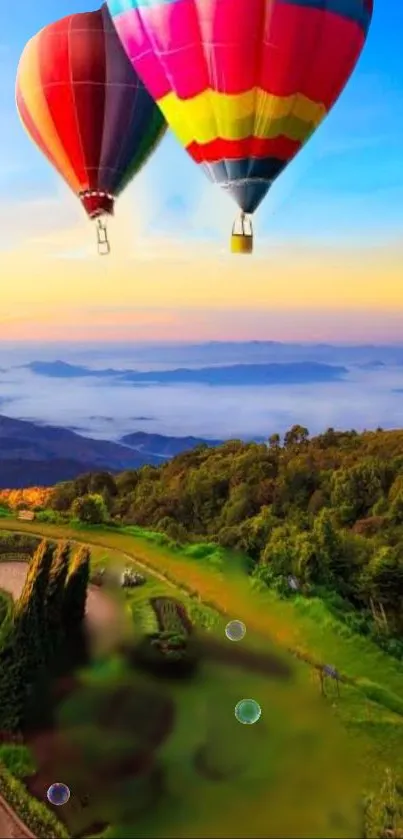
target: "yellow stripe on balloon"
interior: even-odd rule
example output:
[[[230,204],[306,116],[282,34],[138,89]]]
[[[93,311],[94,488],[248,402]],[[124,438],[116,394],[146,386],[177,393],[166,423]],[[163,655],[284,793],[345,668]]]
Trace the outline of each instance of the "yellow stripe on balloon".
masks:
[[[61,143],[56,130],[44,95],[40,77],[39,52],[37,45],[41,32],[36,37],[32,38],[25,48],[18,70],[19,84],[24,103],[41,137],[44,147],[44,151],[49,153],[53,158],[58,169],[74,192],[80,192],[81,186]]]
[[[255,88],[242,94],[230,95],[211,90],[207,90],[192,99],[180,100],[173,91],[159,100],[158,104],[172,129],[184,146],[194,142],[204,145],[219,138],[227,140],[242,140],[252,135],[259,139],[270,139],[284,134],[291,139],[303,142],[323,119],[326,114],[326,109],[323,104],[314,102],[301,94],[285,97],[275,96],[259,88]]]

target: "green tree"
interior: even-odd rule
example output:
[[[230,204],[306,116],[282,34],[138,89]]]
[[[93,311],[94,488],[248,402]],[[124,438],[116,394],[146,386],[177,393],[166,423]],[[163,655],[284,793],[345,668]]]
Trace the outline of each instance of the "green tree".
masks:
[[[63,618],[62,620],[65,591],[65,586],[69,570],[71,555],[71,544],[68,542],[60,542],[53,554],[52,564],[50,570],[46,595],[47,641],[48,664],[52,667],[58,662],[58,657],[63,645],[64,635]]]
[[[46,593],[53,556],[53,545],[46,540],[43,540],[36,549],[29,566],[22,591],[15,605],[15,620],[16,624],[29,619],[29,615],[37,615],[43,625],[45,614],[45,601]]]
[[[295,541],[295,552],[296,560],[294,564],[295,575],[301,584],[314,584],[322,579],[324,570],[319,557],[314,540],[311,533],[305,532],[297,534]]]
[[[64,589],[63,608],[63,625],[66,632],[72,631],[74,633],[82,631],[85,616],[88,588],[90,577],[90,549],[86,546],[82,546],[77,552],[71,562]]]
[[[312,494],[309,500],[307,508],[308,513],[313,517],[317,515],[326,505],[326,497],[322,489],[316,489]]]
[[[74,484],[67,482],[56,485],[49,502],[49,506],[54,510],[58,512],[68,512],[76,496]]]
[[[403,473],[398,473],[389,489],[388,498],[389,502],[393,502],[396,498],[398,496],[403,492]]]
[[[337,508],[340,521],[346,524],[353,524],[357,519],[366,518],[372,508],[383,495],[383,471],[379,463],[373,459],[368,459],[349,468],[343,468],[335,472],[332,480],[331,501],[333,507]]]
[[[326,584],[331,584],[338,573],[342,552],[342,544],[339,532],[334,524],[331,512],[324,508],[315,519],[313,527],[312,536],[318,559],[318,564],[316,578],[315,582],[320,582]]]
[[[373,599],[382,605],[395,626],[400,631],[403,627],[403,560],[398,549],[386,546],[382,546],[377,552],[369,564],[365,577],[366,586]]]
[[[369,560],[372,550],[372,545],[362,536],[347,531],[339,530],[334,521],[334,513],[327,509],[323,509],[315,520],[313,528],[313,537],[318,565],[318,574],[315,581],[338,591],[342,596],[352,599],[356,598],[358,591],[358,582],[363,567]]]
[[[22,675],[24,689],[22,718],[24,726],[34,726],[46,719],[49,712],[50,697],[49,688],[49,679],[46,665],[47,651],[46,600],[46,593],[53,554],[53,546],[44,540],[37,549],[31,561],[22,592],[15,605],[14,620],[14,642],[18,657],[16,667]]]
[[[295,573],[295,568],[297,561],[295,542],[296,531],[286,525],[273,528],[269,539],[262,553],[260,561],[256,569],[255,575],[260,579],[270,585],[277,579]]]
[[[295,446],[300,446],[304,444],[308,441],[309,436],[309,432],[307,428],[298,424],[296,424],[291,427],[291,429],[285,433],[284,438],[284,447],[289,448]]]
[[[86,524],[95,525],[101,524],[105,522],[107,517],[107,511],[104,500],[101,495],[93,494],[86,494],[75,499],[72,505],[72,515],[81,522]]]
[[[222,512],[221,520],[224,526],[230,527],[239,524],[251,516],[256,512],[254,503],[253,492],[251,488],[246,484],[242,484],[234,489]]]
[[[0,652],[0,732],[16,732],[22,728],[26,697],[26,683],[23,662],[21,656],[21,650],[18,649],[13,626],[9,626],[6,634],[2,634]]]
[[[117,495],[117,486],[114,477],[108,472],[97,472],[90,475],[88,490],[90,494],[98,494],[102,495],[105,490],[110,497]]]
[[[188,541],[188,534],[184,526],[171,517],[166,516],[158,521],[157,526],[158,531],[161,531],[166,534],[168,538],[178,543],[183,544]]]
[[[279,523],[273,514],[270,506],[262,508],[258,514],[245,520],[236,528],[227,528],[226,533],[221,532],[221,544],[224,544],[226,539],[229,547],[235,547],[239,550],[244,552],[254,560],[258,559],[263,551],[272,531]],[[232,538],[236,539],[231,544]]]
[[[389,518],[393,526],[394,525],[403,525],[403,489],[402,489],[393,495],[393,500],[390,506],[389,511]]]
[[[115,482],[119,496],[126,495],[135,490],[137,485],[139,481],[139,473],[135,470],[128,470],[121,473],[116,477]]]
[[[275,497],[276,508],[280,511],[287,512],[291,507],[299,508],[307,510],[309,501],[317,487],[318,479],[314,466],[304,454],[293,457],[284,465],[281,476],[277,482]]]

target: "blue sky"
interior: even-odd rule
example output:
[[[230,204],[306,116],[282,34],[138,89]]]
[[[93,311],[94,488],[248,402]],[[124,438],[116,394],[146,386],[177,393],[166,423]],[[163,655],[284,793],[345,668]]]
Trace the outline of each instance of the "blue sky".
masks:
[[[377,238],[398,238],[403,227],[403,3],[399,0],[375,0],[375,11],[369,38],[355,74],[334,110],[305,149],[279,180],[259,212],[258,222],[261,233],[287,239],[303,238],[360,243]],[[49,0],[22,0],[14,7],[3,0],[0,5],[0,196],[4,213],[8,201],[28,201],[53,197],[58,189],[57,176],[25,136],[16,114],[14,100],[14,81],[19,56],[27,40],[46,24],[66,14],[94,9],[99,4],[86,0],[71,0],[60,3]],[[150,164],[148,178],[157,204],[152,222],[168,229],[180,225],[205,188],[205,176],[198,171],[172,137],[168,136]],[[207,199],[198,215],[198,226],[209,226],[208,193]],[[183,235],[194,235],[196,231],[187,230],[184,224]]]

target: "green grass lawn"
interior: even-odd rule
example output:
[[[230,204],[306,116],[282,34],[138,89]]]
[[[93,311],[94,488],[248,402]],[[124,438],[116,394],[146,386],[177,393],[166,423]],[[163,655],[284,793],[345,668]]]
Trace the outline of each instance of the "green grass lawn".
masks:
[[[115,561],[123,564],[129,557],[148,578],[146,585],[127,593],[127,605],[137,610],[145,597],[174,593],[169,581],[179,588],[176,593],[205,627],[222,635],[225,620],[237,617],[247,623],[247,643],[252,647],[269,650],[293,649],[315,661],[333,665],[354,683],[341,686],[339,699],[333,683],[328,686],[328,700],[321,699],[311,668],[296,662],[291,686],[246,671],[206,662],[195,683],[171,687],[178,710],[178,723],[161,753],[169,781],[163,805],[136,822],[135,836],[241,836],[252,819],[255,832],[247,831],[250,836],[277,835],[280,823],[285,836],[297,811],[299,825],[310,824],[309,831],[293,835],[344,835],[339,825],[332,834],[328,822],[329,785],[348,806],[355,783],[369,790],[378,790],[386,769],[390,767],[403,777],[403,666],[366,638],[356,635],[329,613],[323,601],[298,598],[282,602],[269,591],[252,590],[243,570],[243,560],[202,546],[172,551],[159,535],[113,530],[88,529],[4,520],[0,528],[35,533],[52,538],[70,538],[91,544],[94,565]],[[194,767],[194,752],[204,742],[212,764],[237,765],[239,772],[221,783],[203,780]],[[247,696],[257,699],[263,708],[262,719],[254,726],[240,726],[233,712],[236,701]],[[341,721],[361,769],[352,772],[336,722]],[[109,837],[130,835],[122,826],[110,829]],[[272,834],[267,832],[268,807],[271,813]],[[346,837],[351,829],[351,817],[347,817]],[[314,802],[317,824],[311,826]],[[155,579],[153,572],[163,575],[168,581]],[[294,800],[297,788],[302,790],[299,801]],[[149,576],[141,566],[148,565]],[[225,614],[217,617],[216,609]]]

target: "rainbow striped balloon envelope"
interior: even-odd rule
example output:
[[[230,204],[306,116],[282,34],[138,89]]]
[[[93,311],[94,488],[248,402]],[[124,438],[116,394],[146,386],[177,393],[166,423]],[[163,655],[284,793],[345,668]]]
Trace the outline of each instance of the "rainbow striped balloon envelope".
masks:
[[[159,109],[134,70],[118,38],[105,3],[99,11],[71,15],[47,26],[30,40],[23,51],[18,67],[16,83],[16,104],[22,122],[29,136],[80,199],[89,217],[97,220],[99,250],[106,253],[109,249],[103,217],[113,214],[115,200],[144,164],[163,136],[167,126]]]
[[[108,0],[109,9],[122,43],[138,74],[161,109],[170,127],[196,163],[203,166],[212,181],[227,190],[244,214],[253,214],[272,184],[317,128],[339,96],[351,74],[363,48],[373,12],[373,0]]]

